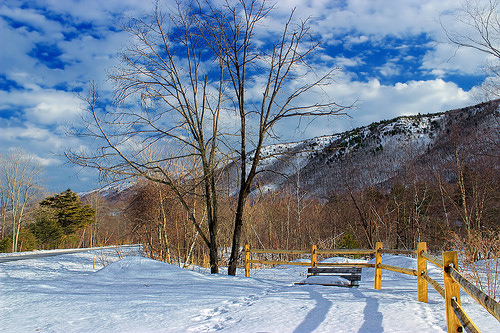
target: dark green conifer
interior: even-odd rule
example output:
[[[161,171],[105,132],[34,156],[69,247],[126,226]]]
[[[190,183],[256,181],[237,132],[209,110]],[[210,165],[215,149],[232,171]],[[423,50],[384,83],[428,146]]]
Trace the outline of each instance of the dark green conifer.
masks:
[[[61,242],[63,234],[63,230],[61,226],[57,223],[55,219],[45,212],[40,212],[36,218],[35,217],[35,222],[29,225],[30,230],[37,240],[39,245],[44,249],[57,248]]]
[[[80,200],[79,196],[69,189],[54,196],[45,198],[39,205],[46,208],[52,212],[54,219],[62,228],[65,235],[69,235],[91,223],[93,221],[95,214],[95,210],[89,205],[83,205]]]

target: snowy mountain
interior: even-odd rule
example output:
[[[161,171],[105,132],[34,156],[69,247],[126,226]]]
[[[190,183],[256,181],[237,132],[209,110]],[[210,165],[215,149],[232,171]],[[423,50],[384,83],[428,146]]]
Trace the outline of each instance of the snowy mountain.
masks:
[[[375,123],[338,134],[314,138],[295,143],[270,145],[263,149],[264,158],[260,166],[261,174],[257,179],[254,191],[279,190],[290,184],[301,188],[315,195],[326,197],[335,192],[368,186],[386,186],[397,176],[406,173],[410,165],[414,168],[434,168],[454,154],[454,147],[474,137],[489,137],[498,142],[500,130],[499,111],[500,99],[485,103],[440,113],[400,117]],[[238,167],[234,163],[227,170],[231,176],[231,183],[235,184]]]
[[[80,197],[89,196],[93,194],[98,194],[104,197],[111,199],[118,199],[124,196],[128,191],[133,192],[133,189],[137,182],[129,179],[128,180],[109,184],[103,186],[97,189],[91,191],[78,193]]]
[[[351,130],[346,132],[313,138],[298,142],[274,144],[264,147],[262,151],[263,156],[259,168],[259,174],[254,183],[253,193],[281,190],[289,186],[298,187],[310,194],[326,199],[334,193],[371,186],[386,188],[397,178],[409,172],[410,167],[414,173],[416,170],[440,168],[444,162],[453,158],[456,146],[468,140],[482,141],[476,138],[489,138],[499,146],[500,138],[500,99],[464,108],[438,113],[398,117],[390,120],[385,120]],[[112,200],[118,200],[134,192],[135,182],[128,182],[124,184],[117,183],[95,191]],[[232,162],[223,169],[224,174],[220,185],[229,193],[236,193],[239,168],[236,162]]]

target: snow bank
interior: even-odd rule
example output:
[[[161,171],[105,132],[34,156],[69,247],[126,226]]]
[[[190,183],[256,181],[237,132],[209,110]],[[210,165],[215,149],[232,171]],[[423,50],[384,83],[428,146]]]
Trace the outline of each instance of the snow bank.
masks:
[[[179,274],[184,275],[197,274],[185,269],[159,261],[144,257],[136,256],[128,256],[116,262],[114,262],[106,266],[95,273],[98,276],[114,277],[118,275],[121,276],[127,276],[137,278],[144,278],[153,277],[157,278],[174,276]]]

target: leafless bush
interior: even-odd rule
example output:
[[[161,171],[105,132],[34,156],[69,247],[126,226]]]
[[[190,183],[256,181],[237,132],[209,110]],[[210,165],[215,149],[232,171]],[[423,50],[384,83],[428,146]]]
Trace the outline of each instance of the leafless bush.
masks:
[[[469,236],[463,238],[454,233],[455,244],[458,246],[459,255],[460,254],[464,270],[463,275],[470,280],[474,282],[476,286],[496,300],[499,294],[500,284],[500,233],[497,231],[480,232],[474,229]]]

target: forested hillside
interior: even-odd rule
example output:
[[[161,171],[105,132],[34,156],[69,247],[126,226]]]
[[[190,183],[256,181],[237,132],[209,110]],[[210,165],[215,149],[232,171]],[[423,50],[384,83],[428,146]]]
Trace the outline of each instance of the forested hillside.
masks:
[[[297,186],[313,195],[328,199],[331,194],[369,187],[381,188],[388,190],[394,182],[401,182],[410,169],[417,169],[421,175],[430,169],[448,168],[450,160],[454,160],[457,150],[471,150],[470,153],[497,154],[500,127],[498,111],[500,99],[489,102],[447,112],[408,116],[382,121],[339,134],[315,138],[292,144],[278,144],[266,147],[265,153],[267,157],[261,165],[261,174],[258,184],[263,190],[284,188],[289,185]],[[230,175],[238,171],[238,165],[233,164],[228,167]],[[229,183],[234,184],[234,176]]]

